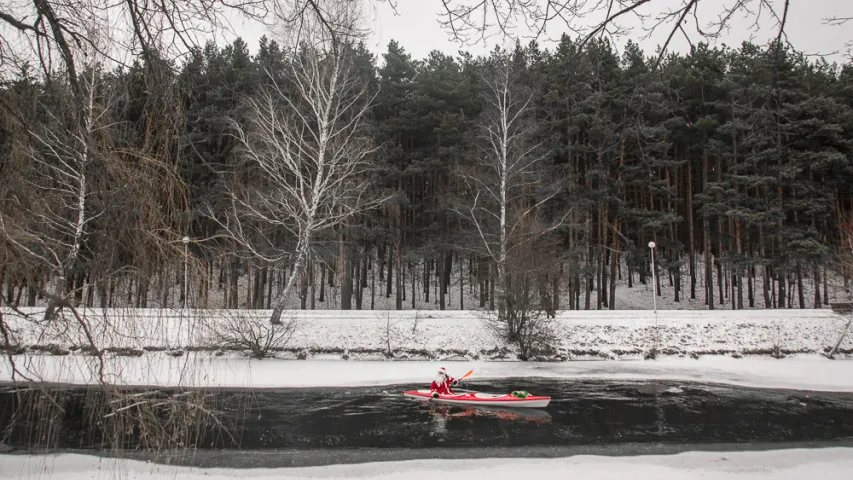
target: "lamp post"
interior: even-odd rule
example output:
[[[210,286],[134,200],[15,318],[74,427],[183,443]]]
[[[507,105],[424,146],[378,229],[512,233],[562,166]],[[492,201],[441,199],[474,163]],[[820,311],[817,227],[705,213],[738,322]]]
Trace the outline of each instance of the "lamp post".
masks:
[[[187,309],[188,307],[188,294],[189,290],[188,277],[188,245],[190,240],[188,236],[184,236],[182,240],[184,246],[184,250],[185,255],[184,260],[184,308]]]
[[[653,306],[654,312],[656,315],[656,289],[655,264],[654,249],[656,245],[654,241],[651,241],[647,244],[651,251],[652,274],[653,294]]]

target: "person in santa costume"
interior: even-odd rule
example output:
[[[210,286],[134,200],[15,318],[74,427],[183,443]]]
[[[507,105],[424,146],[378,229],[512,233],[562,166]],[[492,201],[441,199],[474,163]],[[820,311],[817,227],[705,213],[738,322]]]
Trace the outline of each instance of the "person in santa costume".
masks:
[[[430,388],[431,393],[434,398],[441,394],[453,395],[454,393],[450,387],[458,385],[458,380],[447,374],[445,367],[441,367],[432,382]]]

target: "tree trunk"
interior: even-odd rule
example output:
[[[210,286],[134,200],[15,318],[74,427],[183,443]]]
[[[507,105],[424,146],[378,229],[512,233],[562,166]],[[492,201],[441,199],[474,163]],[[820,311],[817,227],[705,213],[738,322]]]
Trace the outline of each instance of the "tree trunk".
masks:
[[[713,265],[711,257],[710,222],[709,217],[710,215],[707,209],[707,206],[703,206],[703,246],[705,262],[705,281],[706,279],[705,297],[709,310],[714,310],[714,296],[715,294],[713,286]],[[707,193],[708,185],[708,159],[707,152],[703,152],[703,192]]]
[[[381,285],[384,281],[385,253],[385,249],[387,244],[383,243],[377,249],[377,262],[379,265],[379,281]]]
[[[618,261],[618,258],[615,252],[617,252],[619,246],[618,241],[618,234],[620,226],[620,220],[618,217],[614,222],[614,227],[615,231],[612,235],[612,249],[610,255],[610,265],[609,288],[609,295],[608,308],[611,310],[615,310],[615,291],[616,273]]]
[[[813,274],[814,294],[814,309],[822,308],[821,300],[820,285],[821,280],[820,275],[819,267],[814,266],[812,276]]]
[[[748,299],[750,308],[754,308],[755,304],[754,300],[755,296],[754,291],[754,286],[755,268],[753,264],[751,264],[747,267],[748,275]]]
[[[554,312],[560,309],[559,294],[559,289],[560,279],[563,273],[563,264],[561,261],[559,270],[559,274],[555,276],[552,280],[552,298],[553,306],[552,308]]]
[[[252,295],[253,299],[250,309],[262,309],[264,305],[264,290],[265,292],[264,284],[266,277],[266,265],[262,268],[254,268],[254,291]]]
[[[300,273],[300,307],[303,311],[307,309],[308,283],[308,273],[307,269],[303,269]]]
[[[804,296],[803,285],[802,271],[801,266],[798,261],[796,265],[796,270],[797,288],[799,308],[804,309],[806,308]]]
[[[495,280],[493,275],[490,275],[489,280],[489,309],[493,311],[495,310]]]
[[[339,281],[340,285],[340,300],[341,310],[352,310],[352,291],[353,285],[351,271],[351,261],[348,249],[343,247],[343,240],[341,240],[340,259],[338,263],[338,269],[340,277]]]
[[[692,162],[688,159],[687,164],[687,195],[686,195],[689,241],[689,263],[690,285],[690,299],[696,299],[696,282],[695,255],[694,225],[693,192]]]
[[[723,239],[723,223],[718,216],[716,223],[718,236],[717,241],[717,258],[716,262],[718,278],[719,305],[723,305],[725,301],[724,295],[725,290],[723,283],[726,276],[724,276],[722,265],[722,259],[724,258]],[[722,182],[722,156],[716,155],[716,181],[718,185]],[[722,200],[719,193],[715,193],[715,198],[718,205]]]
[[[399,248],[398,246],[400,241],[399,238],[395,238],[395,243],[394,248],[388,248],[388,266],[386,288],[386,298],[390,298],[392,294],[393,268],[395,250]],[[397,275],[399,275],[399,271],[396,271]]]
[[[111,279],[103,279],[99,281],[99,302],[100,308],[107,308],[108,306],[109,290],[108,286]],[[32,299],[35,301],[35,298]]]
[[[449,294],[449,287],[451,283],[452,278],[451,273],[452,275],[453,256],[452,252],[447,252],[444,256],[444,263],[445,263],[443,271],[445,277],[443,282],[444,288],[444,292],[446,295]]]
[[[362,268],[362,256],[359,252],[358,256],[354,256],[353,268],[354,272],[354,289],[356,305],[356,310],[362,310],[362,284],[361,280]]]
[[[86,276],[87,280],[87,285],[86,306],[91,309],[94,305],[94,298],[95,284],[91,280],[91,273]],[[30,302],[29,298],[31,294],[32,288],[28,288],[28,303]],[[32,303],[34,304],[34,300]]]
[[[794,289],[793,285],[796,275],[788,277],[788,285],[789,285],[788,289],[787,308],[793,308],[794,296]]]
[[[741,220],[737,218],[735,225],[735,229],[736,249],[738,257],[738,261],[736,267],[736,277],[733,281],[737,282],[737,309],[744,309],[743,294],[743,250],[741,231]]]
[[[326,263],[322,261],[320,263],[320,290],[318,300],[322,304],[325,300],[326,272],[327,270]]]
[[[314,264],[314,260],[309,260],[307,268],[309,272],[310,290],[310,309],[315,311],[316,307],[316,282]]]
[[[479,307],[485,309],[488,290],[488,264],[485,259],[479,257],[477,267],[477,276],[479,283],[479,296],[480,298]]]
[[[446,287],[445,283],[446,279],[446,276],[444,271],[446,267],[446,262],[444,262],[444,258],[440,255],[436,265],[439,269],[437,272],[439,287],[438,291],[439,299],[439,310],[445,310],[445,303]]]
[[[424,300],[428,304],[430,300],[430,288],[431,274],[430,276],[431,268],[431,260],[424,258],[424,282],[423,280],[424,287]]]
[[[765,308],[771,308],[771,304],[770,269],[768,265],[763,266],[762,284]],[[759,227],[759,247],[761,259],[766,259],[766,250],[764,238],[763,228]]]
[[[147,304],[149,291],[150,279],[146,274],[138,283],[137,297],[139,304],[139,308],[147,308]],[[237,273],[234,274],[235,284],[233,287],[235,292],[235,299],[237,295],[236,293],[237,289],[236,284]]]
[[[233,309],[239,308],[239,295],[238,286],[239,276],[238,261],[235,257],[231,262],[231,267],[229,271],[230,289],[230,304],[228,308]]]
[[[366,249],[362,255],[362,265],[360,278],[361,284],[360,290],[363,294],[363,289],[368,287],[368,278],[367,278],[371,256],[370,249]]]
[[[253,270],[255,270],[250,262],[247,266],[246,275],[247,279],[246,290],[246,307],[250,309],[253,303],[252,295],[253,285]]]
[[[107,306],[108,308],[112,308],[114,304],[115,292],[115,287],[116,281],[112,278],[110,278],[109,285],[108,302]]]
[[[35,307],[36,305],[37,290],[36,290],[35,286],[28,282],[27,289],[27,307]],[[100,290],[103,291],[103,289]]]
[[[401,240],[400,238],[395,246],[396,256],[396,292],[395,305],[397,310],[403,310],[402,287],[402,282],[403,282],[401,273],[403,271],[401,263],[402,263],[401,248]],[[390,277],[390,268],[389,270],[389,279]]]
[[[629,252],[626,256],[627,281],[629,289],[633,288],[633,270],[631,257]]]
[[[731,309],[733,310],[737,309],[736,300],[737,302],[737,290],[738,280],[736,271],[731,271],[731,282],[730,295]]]
[[[464,310],[464,276],[463,259],[461,255],[458,255],[459,271],[459,290],[460,296],[459,300],[460,306],[460,310]]]
[[[127,305],[134,305],[133,300],[134,285],[134,281],[135,275],[130,275],[128,280],[127,297]],[[11,298],[11,286],[8,292],[7,298]],[[223,306],[227,309],[227,304]]]
[[[169,290],[168,290],[170,283],[169,279],[170,275],[169,268],[165,267],[161,275],[158,276],[158,283],[160,295],[160,303],[164,308],[168,308]],[[76,294],[79,292],[79,287],[75,292],[75,304],[79,306],[80,304]],[[79,277],[76,273],[73,278],[74,278],[75,285],[79,281]]]

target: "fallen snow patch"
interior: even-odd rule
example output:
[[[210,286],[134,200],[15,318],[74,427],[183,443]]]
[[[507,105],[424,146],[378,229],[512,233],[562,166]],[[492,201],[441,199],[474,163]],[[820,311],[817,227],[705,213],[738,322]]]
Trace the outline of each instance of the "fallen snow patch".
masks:
[[[122,478],[145,479],[162,478],[194,480],[230,480],[236,478],[281,480],[334,479],[380,479],[403,478],[410,480],[434,480],[437,472],[452,472],[452,476],[465,479],[514,480],[520,478],[576,478],[654,480],[729,480],[740,479],[763,480],[802,480],[819,474],[828,478],[847,478],[853,469],[853,448],[825,448],[821,449],[794,449],[759,452],[691,452],[669,455],[611,457],[586,455],[551,459],[502,458],[467,460],[417,460],[301,468],[255,469],[202,469],[169,466],[122,459],[106,459],[75,454],[64,454],[53,456],[0,456],[0,479],[23,479],[27,478],[81,480]]]

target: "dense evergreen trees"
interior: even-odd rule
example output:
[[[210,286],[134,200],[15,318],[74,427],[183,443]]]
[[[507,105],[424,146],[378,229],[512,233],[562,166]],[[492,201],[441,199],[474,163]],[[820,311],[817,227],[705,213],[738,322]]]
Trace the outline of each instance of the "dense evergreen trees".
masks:
[[[839,222],[853,210],[853,68],[811,61],[779,44],[764,49],[748,43],[734,49],[697,45],[689,55],[667,55],[659,66],[634,43],[619,55],[607,41],[591,41],[581,46],[566,36],[551,52],[532,44],[478,58],[464,53],[455,58],[434,51],[425,59],[414,59],[394,41],[379,61],[361,46],[350,49],[359,73],[374,97],[368,126],[376,146],[370,177],[375,193],[391,196],[380,208],[360,214],[317,239],[316,250],[298,280],[295,308],[375,308],[378,297],[393,298],[392,308],[419,308],[417,302],[437,301],[440,308],[491,307],[504,289],[502,267],[488,252],[468,216],[474,193],[468,180],[500,177],[480,170],[490,147],[483,129],[493,114],[495,64],[508,66],[514,87],[527,102],[523,121],[524,147],[536,147],[536,182],[520,185],[507,208],[531,221],[511,224],[536,236],[535,248],[520,248],[510,263],[534,266],[528,294],[547,300],[550,308],[624,308],[616,294],[617,284],[650,281],[649,241],[656,241],[657,289],[666,284],[674,302],[698,298],[710,308],[817,308],[827,304],[827,278],[836,274]],[[143,72],[132,69],[104,73],[117,97],[114,116],[124,137],[115,141],[135,146],[170,163],[185,183],[187,202],[171,221],[192,239],[192,304],[202,307],[266,308],[290,273],[287,261],[271,264],[240,250],[207,215],[220,213],[237,164],[237,143],[230,120],[245,116],[245,99],[272,83],[271,75],[287,76],[290,54],[265,37],[253,57],[245,42],[193,51],[181,65],[171,66],[175,96],[153,95],[145,88]],[[128,269],[125,285],[98,285],[96,272],[81,272],[78,287],[93,293],[77,299],[95,305],[152,305],[140,295],[173,306],[179,295],[168,296],[169,286],[182,283],[177,265]],[[23,72],[0,93],[36,126],[51,121],[43,114],[63,102],[61,88]],[[37,270],[24,275],[6,251],[2,282],[11,302],[29,304],[38,300],[29,287],[50,279]],[[27,165],[14,139],[16,122],[0,122],[0,176],[17,179]],[[97,234],[86,238],[85,258],[110,255],[109,270],[136,262],[138,250],[98,252]],[[174,100],[167,133],[152,128],[151,115],[164,109],[152,101]],[[94,228],[103,234],[114,229],[106,221],[128,221],[118,213],[104,216]],[[295,241],[283,231],[266,236],[285,246]],[[486,208],[475,217],[496,229]],[[6,197],[3,214],[22,208]],[[3,190],[11,195],[25,187],[18,183]],[[157,294],[147,288],[155,278],[160,280]],[[463,304],[466,295],[480,300],[476,305]]]

